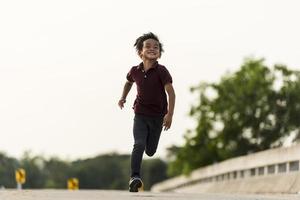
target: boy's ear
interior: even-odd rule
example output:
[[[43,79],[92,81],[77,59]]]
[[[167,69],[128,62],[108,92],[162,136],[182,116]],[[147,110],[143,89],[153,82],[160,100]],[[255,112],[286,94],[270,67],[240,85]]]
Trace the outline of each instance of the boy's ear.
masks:
[[[142,58],[142,53],[141,52],[143,51],[138,51],[137,53],[140,58]]]

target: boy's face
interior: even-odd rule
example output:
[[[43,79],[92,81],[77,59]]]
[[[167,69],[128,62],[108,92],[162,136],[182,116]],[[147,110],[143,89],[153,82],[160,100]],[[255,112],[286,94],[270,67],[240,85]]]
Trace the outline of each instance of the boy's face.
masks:
[[[139,55],[143,60],[145,59],[154,60],[158,60],[156,59],[160,58],[161,53],[160,52],[159,42],[153,39],[148,39],[143,42],[143,47],[141,51],[140,50]]]

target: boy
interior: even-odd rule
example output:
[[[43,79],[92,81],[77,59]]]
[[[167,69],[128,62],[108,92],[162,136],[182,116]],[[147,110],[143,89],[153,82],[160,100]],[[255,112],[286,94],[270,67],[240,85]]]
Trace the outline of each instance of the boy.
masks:
[[[157,36],[150,32],[139,37],[134,44],[138,54],[142,61],[139,65],[131,68],[127,75],[127,80],[124,86],[121,98],[118,103],[119,107],[123,109],[126,98],[134,82],[136,83],[137,89],[137,94],[133,108],[135,113],[133,129],[134,140],[134,144],[131,156],[131,177],[129,183],[129,192],[137,192],[143,185],[140,175],[140,169],[144,151],[149,157],[153,156],[156,151],[162,129],[168,130],[171,126],[175,102],[175,93],[172,84],[172,78],[167,69],[156,61],[160,58],[163,51],[162,45]],[[168,101],[167,98],[166,91],[168,95]]]

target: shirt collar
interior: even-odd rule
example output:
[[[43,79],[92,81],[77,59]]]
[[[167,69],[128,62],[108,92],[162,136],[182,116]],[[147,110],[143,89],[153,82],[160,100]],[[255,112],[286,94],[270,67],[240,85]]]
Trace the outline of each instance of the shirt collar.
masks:
[[[153,65],[153,67],[150,67],[154,69],[155,68],[157,68],[158,64],[159,66],[158,61],[156,61]],[[137,69],[143,69],[143,62],[141,62],[137,67]]]

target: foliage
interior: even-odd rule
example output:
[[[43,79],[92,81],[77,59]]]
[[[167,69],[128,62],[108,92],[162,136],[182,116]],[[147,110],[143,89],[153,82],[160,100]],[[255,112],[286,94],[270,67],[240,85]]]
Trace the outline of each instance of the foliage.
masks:
[[[24,188],[33,188],[33,189],[37,188],[41,188],[44,186],[45,178],[45,174],[43,173],[44,163],[44,159],[40,156],[31,156],[30,152],[25,152],[25,153],[19,163],[19,167],[23,168],[26,172],[26,181],[23,187]]]
[[[103,155],[92,159],[80,160],[73,163],[74,168],[73,171],[73,175],[80,179],[80,188],[99,189],[124,189],[128,187],[128,183],[129,171],[128,172],[129,164],[129,155],[124,155],[118,156],[115,154],[106,154],[108,155]]]
[[[228,74],[223,77],[219,83],[202,83],[198,86],[191,89],[191,91],[199,95],[198,100],[192,107],[190,111],[190,116],[196,120],[197,124],[194,130],[188,130],[185,136],[185,145],[181,147],[177,147],[173,146],[170,150],[169,154],[175,158],[171,163],[168,170],[170,175],[187,174],[191,172],[191,170],[227,159],[233,157],[239,156],[275,147],[281,146],[287,137],[294,133],[296,139],[300,137],[299,128],[300,124],[297,121],[297,116],[300,116],[300,73],[297,71],[289,70],[285,65],[276,65],[271,69],[264,65],[264,59],[246,59],[240,70],[232,74]]]
[[[146,160],[143,162],[142,175],[143,173],[144,188],[145,190],[149,190],[153,184],[160,182],[168,178],[167,175],[167,164],[163,161],[159,159],[148,159],[150,160]]]
[[[0,187],[9,187],[7,188],[15,187],[15,169],[16,169],[18,165],[18,161],[16,159],[12,158],[6,156],[5,153],[0,153]]]
[[[15,170],[19,168],[24,168],[26,172],[26,181],[22,188],[28,189],[39,188],[67,188],[67,179],[75,177],[79,179],[79,185],[80,189],[112,189],[127,190],[130,173],[130,155],[120,155],[116,153],[101,155],[95,157],[82,160],[78,160],[71,162],[64,161],[58,158],[54,157],[46,159],[41,156],[33,156],[30,152],[26,152],[19,161],[16,159],[7,157],[4,153],[0,153],[0,187],[11,188],[16,188],[15,175]],[[167,165],[159,159],[150,159],[144,161],[142,167],[142,174],[145,185],[145,189],[150,189],[153,184],[167,178],[166,173]]]
[[[71,177],[71,171],[72,167],[71,164],[58,158],[53,157],[48,160],[45,161],[44,168],[45,180],[44,187],[47,188],[64,188],[68,185],[67,184],[66,180]]]

